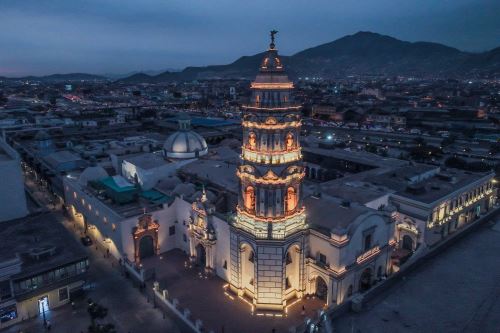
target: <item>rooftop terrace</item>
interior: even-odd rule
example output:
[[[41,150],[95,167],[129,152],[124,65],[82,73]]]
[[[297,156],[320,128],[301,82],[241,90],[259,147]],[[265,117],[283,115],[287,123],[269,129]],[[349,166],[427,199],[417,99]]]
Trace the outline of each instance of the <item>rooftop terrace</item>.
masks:
[[[33,274],[51,269],[78,260],[83,259],[87,256],[81,245],[76,242],[73,237],[69,237],[67,230],[57,221],[55,215],[50,213],[46,213],[41,215],[8,221],[1,223],[0,234],[0,261],[7,261],[19,257],[22,262],[22,271],[16,277]],[[47,252],[47,255],[36,255]]]

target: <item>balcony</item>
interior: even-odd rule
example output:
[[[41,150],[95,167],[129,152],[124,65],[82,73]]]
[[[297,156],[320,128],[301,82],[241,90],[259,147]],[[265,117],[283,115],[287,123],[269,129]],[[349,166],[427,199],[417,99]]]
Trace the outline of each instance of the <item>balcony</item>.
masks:
[[[245,160],[256,163],[269,165],[275,165],[284,164],[301,160],[302,158],[301,149],[299,148],[293,150],[273,152],[269,152],[252,150],[246,147],[242,147],[242,158]]]
[[[358,265],[363,263],[376,256],[380,253],[380,247],[377,245],[372,248],[359,255],[356,259],[356,262]]]

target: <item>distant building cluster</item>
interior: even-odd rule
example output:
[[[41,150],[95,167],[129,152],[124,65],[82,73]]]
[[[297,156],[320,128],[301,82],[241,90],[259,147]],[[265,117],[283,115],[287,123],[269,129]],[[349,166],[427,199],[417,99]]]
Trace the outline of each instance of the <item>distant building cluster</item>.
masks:
[[[294,84],[286,73],[273,41],[265,53],[253,81],[225,80],[143,85],[102,82],[56,83],[50,86],[37,82],[11,82],[2,93],[7,97],[0,107],[0,127],[5,140],[0,143],[0,169],[4,177],[0,192],[3,203],[0,207],[0,328],[38,314],[46,308],[65,304],[82,290],[89,260],[60,224],[35,208],[36,194],[24,195],[23,174],[53,194],[71,219],[119,261],[139,270],[144,259],[175,249],[183,251],[192,263],[228,282],[224,290],[248,301],[254,311],[284,311],[296,300],[314,294],[330,308],[367,291],[498,209],[496,171],[500,157],[498,130],[498,83],[426,80],[413,78],[351,78],[335,82],[303,79]]]

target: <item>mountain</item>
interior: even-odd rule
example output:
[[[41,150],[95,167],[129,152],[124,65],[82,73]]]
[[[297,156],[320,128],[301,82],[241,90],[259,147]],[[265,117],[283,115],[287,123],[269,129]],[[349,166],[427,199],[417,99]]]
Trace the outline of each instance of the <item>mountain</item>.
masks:
[[[103,74],[103,76],[112,80],[118,80],[120,79],[129,77],[136,74],[146,74],[149,76],[154,76],[168,71],[169,72],[176,72],[180,71],[179,69],[169,68],[165,68],[167,69],[157,70],[148,70],[134,71],[126,73],[109,73]]]
[[[103,76],[91,74],[81,73],[70,73],[68,74],[55,74],[44,76],[30,76],[14,78],[0,77],[0,80],[7,81],[29,81],[50,82],[61,82],[84,81],[104,81],[108,79]]]
[[[327,78],[339,76],[372,74],[381,75],[405,75],[443,77],[458,77],[473,74],[487,75],[500,72],[500,48],[481,53],[473,53],[465,52],[441,44],[428,42],[412,42],[402,41],[392,37],[370,32],[359,32],[341,38],[334,41],[301,51],[291,56],[280,56],[290,76],[294,78],[304,76],[317,76]],[[180,81],[189,81],[199,79],[234,78],[253,78],[257,72],[264,53],[260,53],[252,56],[243,56],[231,64],[200,67],[188,67],[179,72],[165,72],[158,75],[140,76],[135,75],[119,80],[119,82],[132,83],[144,82],[149,83]]]
[[[358,32],[357,34],[346,36],[335,41],[302,51],[293,56],[291,65],[300,76],[312,73],[316,76],[327,76],[354,74],[424,75],[429,74],[438,76],[459,69],[459,65],[465,61],[470,55],[457,49],[435,43],[423,42],[412,43],[399,40],[391,37],[369,32]]]

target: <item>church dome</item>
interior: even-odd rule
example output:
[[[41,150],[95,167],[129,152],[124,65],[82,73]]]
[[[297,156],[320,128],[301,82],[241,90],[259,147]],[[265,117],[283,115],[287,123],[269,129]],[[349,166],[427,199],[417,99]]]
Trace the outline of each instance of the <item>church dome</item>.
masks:
[[[203,156],[208,153],[208,147],[204,138],[200,135],[190,129],[190,119],[187,117],[181,117],[178,119],[179,125],[179,130],[168,137],[163,146],[164,150],[165,156],[169,158],[193,158]]]
[[[81,186],[85,186],[87,185],[89,181],[96,181],[100,180],[109,176],[105,169],[103,167],[99,166],[89,166],[81,173],[78,182]]]

